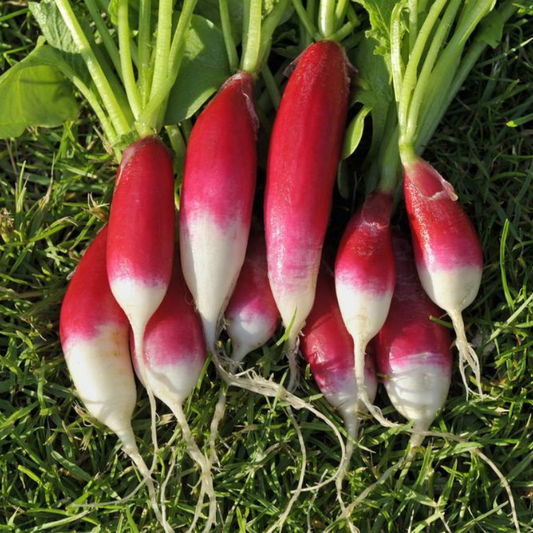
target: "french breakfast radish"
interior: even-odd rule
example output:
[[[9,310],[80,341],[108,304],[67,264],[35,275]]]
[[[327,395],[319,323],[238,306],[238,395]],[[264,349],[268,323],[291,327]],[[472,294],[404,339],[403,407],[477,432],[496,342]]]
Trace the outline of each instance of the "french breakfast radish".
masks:
[[[201,321],[194,307],[192,297],[186,286],[181,270],[179,256],[175,255],[172,278],[164,300],[148,322],[143,340],[144,350],[143,354],[144,378],[140,371],[140,361],[137,352],[133,352],[134,367],[141,382],[146,386],[145,378],[154,395],[169,407],[175,416],[180,427],[190,455],[200,467],[202,472],[202,485],[201,494],[190,531],[194,531],[194,526],[200,514],[204,492],[207,492],[210,502],[209,516],[204,531],[210,530],[216,518],[216,498],[213,486],[210,463],[197,446],[192,435],[183,411],[183,404],[194,389],[206,360],[206,348]]]
[[[194,125],[189,141],[186,156],[179,221],[181,259],[184,277],[192,294],[202,321],[208,350],[214,352],[222,317],[236,283],[244,261],[250,228],[256,177],[256,131],[258,124],[254,109],[253,88],[253,78],[249,73],[239,72],[230,78],[204,110]]]
[[[130,145],[125,151],[117,174],[116,185],[111,207],[107,251],[107,269],[110,286],[115,298],[127,316],[133,331],[136,353],[142,353],[143,339],[147,323],[163,300],[170,282],[174,252],[175,216],[173,168],[170,155],[166,147],[155,137],[146,137]],[[155,403],[149,382],[144,377],[144,365],[141,361],[139,369],[147,388],[152,414],[152,439],[157,449],[155,426]]]
[[[62,304],[60,318],[60,337],[68,368],[79,396],[91,415],[114,432],[120,438],[124,450],[138,468],[149,490],[151,502],[157,517],[161,520],[150,472],[140,454],[135,441],[131,420],[136,401],[136,390],[128,343],[129,324],[127,318],[114,298],[109,285],[106,266],[106,252],[108,236],[107,225],[100,232],[86,251],[71,280]]]
[[[264,209],[268,272],[271,288],[285,328],[290,328],[287,347],[291,371],[289,388],[294,387],[297,377],[297,359],[298,337],[313,304],[324,238],[328,221],[347,115],[350,82],[348,61],[342,46],[332,41],[320,41],[309,46],[298,59],[285,89],[274,124],[269,148]]]
[[[391,239],[390,220],[393,202],[392,195],[378,190],[367,197],[362,207],[357,211],[348,224],[338,249],[335,265],[335,286],[341,314],[347,329],[354,341],[354,367],[357,384],[357,394],[371,413],[384,425],[391,425],[371,403],[364,383],[365,351],[368,343],[379,331],[385,322],[389,310],[395,283],[395,269]]]
[[[472,303],[478,293],[482,277],[483,261],[481,246],[475,230],[470,220],[458,202],[453,187],[429,164],[417,156],[404,160],[404,186],[405,200],[411,231],[416,265],[423,288],[435,304],[446,311],[452,320],[457,337],[456,344],[460,355],[459,366],[465,385],[469,391],[465,370],[465,360],[472,369],[481,395],[481,380],[479,360],[475,352],[467,340],[462,315],[462,311]]]
[[[232,359],[236,362],[240,362],[249,353],[265,344],[274,334],[279,321],[279,313],[268,280],[265,241],[263,232],[252,225],[245,261],[240,274],[234,291],[225,313],[226,327],[229,336],[232,341]]]
[[[408,242],[398,231],[393,236],[393,245],[396,268],[396,282],[389,314],[386,321],[374,341],[377,366],[392,404],[403,416],[414,423],[410,446],[414,447],[422,443],[422,437],[415,431],[427,431],[439,410],[444,406],[451,380],[452,362],[450,335],[447,328],[429,319],[439,316],[443,313],[429,298],[422,288],[416,269],[412,249]]]

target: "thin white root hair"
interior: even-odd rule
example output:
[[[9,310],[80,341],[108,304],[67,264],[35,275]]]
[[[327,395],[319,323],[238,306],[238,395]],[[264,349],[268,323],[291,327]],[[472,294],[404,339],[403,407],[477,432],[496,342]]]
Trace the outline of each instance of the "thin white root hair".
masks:
[[[161,486],[160,493],[160,498],[161,512],[164,520],[167,521],[166,512],[166,488],[170,479],[176,464],[177,452],[177,447],[173,447],[171,453],[171,460],[169,468],[166,476]]]
[[[449,315],[452,321],[457,338],[455,343],[459,353],[459,366],[461,374],[467,393],[467,400],[469,391],[470,392],[474,393],[469,386],[465,371],[465,361],[472,370],[477,386],[480,398],[484,397],[482,389],[481,372],[479,359],[475,351],[467,339],[465,329],[462,313],[460,312],[449,312]]]
[[[216,522],[216,513],[217,509],[216,500],[216,494],[214,490],[211,469],[211,461],[201,452],[193,438],[181,404],[170,405],[172,411],[176,418],[181,429],[183,438],[187,445],[187,450],[192,459],[201,467],[201,493],[202,497],[198,500],[193,521],[189,532],[195,531],[194,527],[200,515],[203,504],[203,494],[206,493],[209,499],[209,511],[207,521],[203,530],[204,533],[208,532]]]
[[[218,429],[221,421],[225,415],[227,392],[222,385],[221,387],[218,399],[210,426],[210,436],[209,440],[210,454],[210,462],[213,464],[219,464],[219,462],[216,451],[216,441],[218,434]]]
[[[390,421],[384,417],[380,409],[371,403],[368,394],[365,382],[365,352],[368,342],[366,339],[354,336],[354,370],[357,386],[357,391],[358,397],[364,404],[368,410],[372,415],[382,426],[390,428],[398,428],[404,425],[396,423]]]
[[[323,414],[319,411],[311,404],[293,394],[280,384],[274,382],[270,379],[268,380],[258,375],[251,370],[248,370],[239,375],[235,375],[227,371],[220,362],[225,358],[215,351],[212,354],[214,364],[220,377],[229,385],[235,386],[261,395],[276,398],[286,402],[292,407],[297,410],[304,409],[308,410],[329,426],[335,435],[341,447],[341,462],[333,476],[311,487],[302,488],[302,492],[308,491],[317,490],[337,479],[341,473],[340,469],[345,457],[346,450],[343,438],[337,427]]]
[[[281,533],[284,524],[287,519],[294,504],[301,494],[305,477],[306,467],[306,461],[307,457],[305,444],[301,430],[296,421],[290,409],[286,411],[297,433],[302,456],[302,464],[298,484],[296,490],[292,491],[292,495],[284,511],[275,524],[268,529],[266,533],[272,533],[277,530]]]

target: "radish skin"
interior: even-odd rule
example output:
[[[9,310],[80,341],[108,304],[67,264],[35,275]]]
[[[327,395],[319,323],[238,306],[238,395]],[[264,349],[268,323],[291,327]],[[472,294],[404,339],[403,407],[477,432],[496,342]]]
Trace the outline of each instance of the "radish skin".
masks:
[[[313,304],[324,238],[329,217],[333,191],[347,116],[350,81],[348,60],[342,47],[333,41],[321,41],[309,46],[299,58],[285,89],[273,128],[269,149],[264,214],[269,281],[285,328],[291,327],[286,345],[291,371],[289,390],[295,386],[298,374],[297,361],[298,337]]]
[[[215,353],[222,316],[231,296],[244,261],[250,228],[256,180],[256,131],[258,125],[253,102],[253,78],[249,73],[240,72],[230,78],[204,110],[194,125],[190,138],[186,155],[180,214],[180,245],[183,274],[193,297],[202,320],[208,350]]]
[[[187,444],[189,454],[202,470],[202,492],[206,492],[210,500],[209,516],[203,531],[208,532],[216,520],[216,497],[213,487],[210,462],[202,453],[195,442],[183,411],[183,404],[196,385],[206,360],[206,350],[201,321],[192,304],[192,298],[183,278],[179,259],[176,255],[174,260],[173,273],[167,293],[162,303],[149,321],[145,331],[143,356],[144,376],[140,373],[140,361],[136,351],[133,355],[134,367],[141,382],[146,386],[147,381],[154,395],[170,408],[180,425],[183,437]],[[199,499],[192,525],[188,531],[192,532],[200,514],[203,497]]]
[[[482,277],[483,261],[481,246],[474,227],[457,200],[453,187],[429,164],[419,157],[413,156],[404,161],[405,178],[404,183],[405,199],[411,230],[416,267],[424,290],[435,304],[446,311],[452,320],[457,337],[456,343],[460,357],[459,364],[461,373],[467,392],[470,390],[465,373],[465,360],[472,369],[481,396],[482,396],[480,367],[477,355],[467,340],[462,315],[462,311],[472,303],[478,293]]]
[[[360,209],[351,219],[342,238],[337,254],[335,266],[335,286],[341,314],[347,329],[354,341],[354,366],[358,395],[367,408],[380,423],[386,426],[395,425],[384,418],[377,407],[373,406],[368,396],[365,384],[365,351],[368,343],[379,331],[385,322],[389,310],[395,283],[395,272],[390,229],[390,219],[393,201],[391,194],[378,191],[369,195]]]
[[[396,268],[396,284],[389,314],[385,323],[375,340],[376,361],[379,373],[385,376],[383,381],[391,402],[400,414],[413,423],[414,432],[409,446],[414,447],[420,445],[424,438],[416,431],[427,431],[435,418],[438,411],[444,406],[451,381],[452,364],[451,341],[447,328],[430,320],[430,316],[437,317],[443,313],[429,298],[422,288],[416,269],[412,250],[407,240],[397,232],[393,236],[393,245]]]
[[[232,358],[235,362],[240,362],[249,353],[265,344],[274,334],[280,319],[279,313],[269,284],[266,257],[266,247],[263,233],[257,229],[252,229],[244,263],[234,291],[225,314],[227,332],[232,342],[233,349]]]
[[[138,468],[149,491],[151,504],[159,521],[164,524],[159,511],[150,472],[138,450],[130,421],[136,402],[136,391],[128,344],[129,327],[127,318],[113,297],[109,284],[106,266],[106,254],[108,235],[107,225],[100,232],[86,251],[71,280],[62,304],[60,319],[60,337],[68,368],[80,398],[91,415],[114,432],[120,438],[124,450]]]
[[[143,339],[146,326],[150,318],[162,302],[170,282],[173,261],[175,212],[174,199],[174,184],[171,158],[167,148],[155,137],[146,137],[130,145],[125,151],[117,174],[116,185],[111,207],[107,253],[107,269],[110,286],[115,298],[127,316],[133,332],[136,353],[143,353]],[[151,406],[152,436],[155,454],[157,450],[157,439],[155,425],[155,402],[152,391],[148,384],[147,391]],[[139,369],[145,383],[144,368],[142,363]]]

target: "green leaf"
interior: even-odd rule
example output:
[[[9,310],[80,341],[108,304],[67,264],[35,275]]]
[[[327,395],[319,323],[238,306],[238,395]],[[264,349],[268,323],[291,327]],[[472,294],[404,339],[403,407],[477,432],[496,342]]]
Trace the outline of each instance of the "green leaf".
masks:
[[[230,75],[230,71],[223,38],[221,31],[210,21],[202,17],[194,15],[186,42],[183,61],[175,84],[170,94],[164,125],[175,125],[192,116],[202,105],[222,84]]]
[[[505,21],[499,11],[493,11],[482,21],[481,30],[479,34],[479,38],[488,44],[490,47],[495,48],[501,43]]]
[[[373,108],[363,106],[362,108],[352,120],[349,125],[346,131],[344,141],[342,153],[342,159],[346,159],[355,151],[359,144],[363,135],[365,118]]]
[[[10,138],[19,136],[28,126],[38,126],[51,127],[58,126],[67,121],[76,119],[79,114],[80,108],[73,94],[73,86],[63,74],[57,65],[63,61],[61,54],[52,48],[45,45],[39,45],[36,49],[20,62],[15,65],[0,77],[0,138]]]
[[[236,44],[240,43],[242,38],[243,18],[243,4],[242,0],[228,0],[228,7],[230,18],[233,38]],[[198,2],[195,11],[196,13],[211,21],[221,29],[221,24],[219,6],[219,0],[202,0]]]
[[[72,37],[71,33],[68,29],[56,4],[49,0],[44,0],[40,2],[28,2],[29,8],[41,30],[42,33],[48,43],[55,48],[62,51],[72,53],[77,53],[78,49]]]
[[[371,29],[366,32],[366,37],[375,39],[378,44],[376,48],[377,52],[382,55],[387,55],[390,50],[390,33],[392,12],[398,0],[355,0],[363,6],[368,13],[370,21]]]

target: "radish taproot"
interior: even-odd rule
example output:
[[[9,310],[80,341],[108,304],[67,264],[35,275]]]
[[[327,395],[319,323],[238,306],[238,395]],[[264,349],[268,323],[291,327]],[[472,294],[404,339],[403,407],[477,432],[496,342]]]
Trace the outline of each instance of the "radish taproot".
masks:
[[[357,394],[370,412],[384,425],[393,425],[381,415],[379,410],[370,402],[364,382],[365,352],[368,343],[379,331],[385,322],[389,310],[395,283],[395,268],[392,247],[390,221],[393,199],[391,194],[378,190],[368,196],[361,208],[357,211],[348,224],[338,249],[335,265],[335,287],[340,310],[344,323],[354,342],[354,369],[357,382]]]
[[[208,519],[203,531],[210,530],[216,519],[216,500],[209,461],[202,453],[195,442],[183,411],[183,404],[195,388],[206,360],[207,352],[200,318],[194,308],[192,298],[183,278],[179,258],[176,253],[171,281],[164,299],[147,324],[143,344],[144,348],[143,359],[144,377],[141,371],[141,365],[136,351],[132,353],[135,371],[144,386],[151,389],[154,395],[169,407],[176,418],[187,446],[189,454],[201,469],[202,489],[190,531],[193,531],[201,510],[204,491],[208,495],[210,502]]]
[[[128,343],[129,330],[128,319],[114,298],[109,285],[106,266],[106,254],[109,226],[105,226],[98,234],[83,256],[73,275],[62,303],[60,318],[60,338],[68,368],[79,396],[89,412],[95,419],[109,428],[118,436],[126,453],[138,468],[149,490],[151,503],[157,518],[161,520],[150,472],[139,452],[132,429],[131,420],[136,401],[136,390]]]
[[[342,46],[332,41],[321,41],[309,46],[299,58],[286,86],[274,124],[269,148],[264,208],[268,271],[271,288],[285,328],[289,328],[287,348],[291,371],[289,389],[294,387],[298,376],[297,355],[299,334],[313,305],[323,243],[328,222],[337,167],[339,162],[347,114],[350,82],[348,61]]]
[[[412,250],[407,240],[398,232],[393,232],[393,245],[396,268],[396,282],[390,310],[386,321],[374,341],[377,366],[390,399],[397,411],[414,424],[410,447],[420,445],[423,438],[418,432],[428,430],[438,411],[444,406],[451,380],[452,362],[450,333],[444,326],[430,319],[439,317],[443,312],[429,298],[422,287],[416,269]]]

